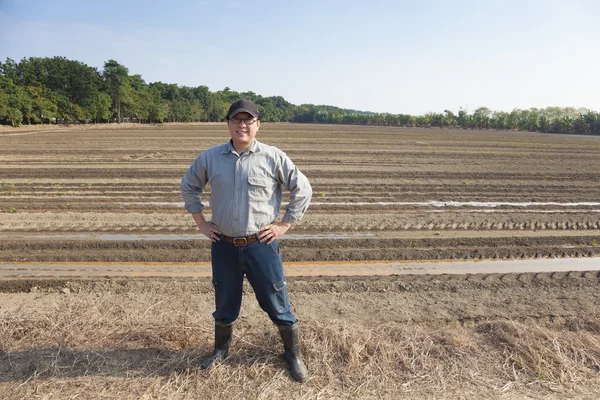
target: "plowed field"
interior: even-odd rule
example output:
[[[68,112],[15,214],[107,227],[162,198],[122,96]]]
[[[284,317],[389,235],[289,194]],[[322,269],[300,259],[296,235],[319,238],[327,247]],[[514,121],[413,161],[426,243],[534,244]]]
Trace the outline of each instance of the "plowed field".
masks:
[[[592,257],[600,255],[600,137],[507,132],[279,124],[262,124],[258,139],[284,149],[313,183],[314,197],[308,215],[291,233],[324,235],[317,240],[291,239],[281,241],[288,261],[486,259],[558,257]],[[199,152],[229,138],[222,124],[197,124],[95,129],[86,128],[13,134],[9,131],[0,136],[0,231],[3,235],[0,261],[207,261],[207,255],[205,243],[178,239],[177,235],[197,232],[192,220],[183,210],[178,186],[181,176]],[[137,233],[174,235],[164,240],[145,242],[138,240],[76,240],[38,237],[58,233]],[[350,240],[330,235],[354,233]],[[23,240],[23,234],[37,235],[36,240]]]
[[[0,130],[0,396],[19,398],[42,397],[182,398],[199,396],[237,398],[596,398],[600,377],[600,282],[600,137],[513,132],[280,124],[262,124],[257,139],[282,148],[308,177],[313,187],[313,200],[306,217],[280,240],[294,306],[306,329],[305,349],[312,380],[303,388],[290,382],[267,343],[278,339],[262,332],[267,321],[253,299],[246,300],[234,341],[241,349],[226,366],[209,373],[196,370],[200,359],[210,351],[212,295],[208,276],[209,241],[200,237],[191,217],[183,209],[179,192],[180,178],[200,151],[229,139],[224,124],[185,124]],[[536,272],[499,272],[497,268],[470,274],[458,266],[454,276],[449,262],[482,261],[512,266],[532,259]],[[572,258],[585,258],[592,272],[568,270]],[[434,268],[436,262],[444,264],[443,274],[419,270],[419,264]],[[544,272],[544,259],[554,268]]]

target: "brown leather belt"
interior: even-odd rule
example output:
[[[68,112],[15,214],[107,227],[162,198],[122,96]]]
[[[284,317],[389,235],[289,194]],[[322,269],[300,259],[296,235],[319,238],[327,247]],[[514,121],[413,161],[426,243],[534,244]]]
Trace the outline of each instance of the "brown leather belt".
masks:
[[[225,235],[221,235],[221,237],[225,242],[233,244],[236,246],[246,246],[250,244],[254,243],[259,240],[257,234],[256,234],[245,237],[230,237]]]

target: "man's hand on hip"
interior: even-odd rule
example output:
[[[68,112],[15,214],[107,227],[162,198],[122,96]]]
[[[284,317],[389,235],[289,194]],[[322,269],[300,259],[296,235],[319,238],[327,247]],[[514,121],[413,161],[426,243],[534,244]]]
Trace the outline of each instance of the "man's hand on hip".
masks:
[[[201,232],[203,234],[210,239],[213,243],[220,240],[221,231],[219,227],[215,224],[210,221],[207,221],[201,211],[197,213],[193,213],[192,215],[197,226]]]
[[[259,232],[259,236],[260,242],[264,242],[268,240],[267,244],[270,244],[276,239],[280,236],[286,233],[289,228],[291,227],[291,223],[285,222],[275,222],[277,223],[270,224],[263,227]]]
[[[204,221],[199,227],[201,233],[208,237],[213,242],[219,241],[220,239],[221,232],[219,228],[215,224],[210,221]]]

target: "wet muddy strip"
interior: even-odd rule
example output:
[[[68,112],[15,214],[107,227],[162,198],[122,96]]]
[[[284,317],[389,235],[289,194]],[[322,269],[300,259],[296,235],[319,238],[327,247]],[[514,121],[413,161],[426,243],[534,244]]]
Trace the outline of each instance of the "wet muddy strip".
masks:
[[[372,201],[367,202],[363,201],[341,202],[325,202],[315,201],[311,202],[311,206],[333,205],[338,206],[356,205],[365,206],[398,206],[433,207],[437,208],[448,207],[452,208],[459,207],[495,208],[503,206],[524,208],[527,207],[541,207],[545,206],[564,207],[577,207],[586,206],[595,207],[600,206],[600,202],[515,202],[499,201],[495,202],[467,201],[439,201],[431,200],[420,202],[402,202],[398,201],[394,202]],[[167,206],[181,208],[185,207],[183,202],[161,202],[152,201],[148,202],[121,202],[117,204],[125,206],[132,205],[144,205]],[[584,210],[587,211],[600,212],[600,210]],[[205,205],[210,206],[210,204],[207,200]],[[282,206],[287,205],[283,202]]]
[[[196,240],[209,240],[199,233],[193,234],[95,234],[91,233],[71,234],[8,234],[0,233],[0,240],[15,240],[19,239],[24,240],[89,240],[112,241],[135,241],[139,240],[143,241]],[[374,237],[378,235],[374,233],[339,233],[335,234],[288,234],[281,240],[301,240],[324,239],[339,239],[362,238]]]
[[[565,258],[565,259],[516,260],[496,261],[434,261],[416,262],[412,261],[376,262],[332,263],[286,262],[284,266],[286,275],[291,277],[306,276],[369,276],[414,275],[473,274],[500,274],[584,271],[600,271],[600,258],[580,259]],[[0,263],[0,279],[52,278],[129,277],[194,277],[198,278],[211,276],[211,267],[209,263]]]
[[[352,261],[437,260],[461,260],[551,258],[582,257],[600,257],[600,235],[487,237],[371,237],[327,238],[323,235],[319,237],[297,239],[288,237],[280,242],[284,261],[293,262],[304,261],[308,262],[331,261],[341,262]],[[210,242],[195,234],[193,240],[144,240],[52,239],[28,240],[20,239],[0,240],[0,262],[157,262],[210,262]]]

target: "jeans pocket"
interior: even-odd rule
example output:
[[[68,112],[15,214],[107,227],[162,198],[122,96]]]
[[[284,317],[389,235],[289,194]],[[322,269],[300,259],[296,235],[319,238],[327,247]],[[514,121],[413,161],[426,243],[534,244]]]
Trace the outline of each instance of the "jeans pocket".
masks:
[[[267,246],[270,248],[272,254],[278,256],[280,256],[280,251],[279,246],[277,240],[276,240],[272,243]]]
[[[282,313],[288,311],[290,307],[289,299],[287,289],[287,285],[285,279],[281,281],[273,284],[274,290],[274,305],[278,313]]]

